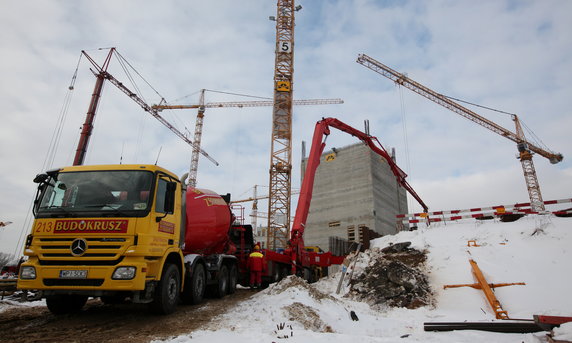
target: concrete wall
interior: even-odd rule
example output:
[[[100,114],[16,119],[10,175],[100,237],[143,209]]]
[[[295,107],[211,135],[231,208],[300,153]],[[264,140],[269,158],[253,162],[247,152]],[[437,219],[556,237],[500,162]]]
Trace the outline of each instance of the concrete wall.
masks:
[[[382,235],[395,233],[395,215],[399,213],[407,213],[407,203],[405,190],[397,187],[395,179],[386,162],[362,143],[353,145],[326,152],[322,155],[321,162],[316,174],[313,196],[304,236],[306,245],[319,245],[324,251],[328,251],[328,237],[335,236],[347,239],[347,228],[352,225],[356,227],[363,225]],[[306,161],[302,160],[302,174],[304,173]]]

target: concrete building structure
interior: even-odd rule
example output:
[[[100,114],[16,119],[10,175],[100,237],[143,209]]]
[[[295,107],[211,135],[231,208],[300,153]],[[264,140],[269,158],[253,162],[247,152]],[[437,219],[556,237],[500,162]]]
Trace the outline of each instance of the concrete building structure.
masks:
[[[337,237],[351,241],[359,241],[360,229],[365,227],[378,234],[383,235],[396,233],[396,214],[408,213],[406,191],[398,185],[386,161],[362,143],[359,143],[326,152],[322,155],[320,164],[317,170],[309,214],[305,230],[304,239],[307,246],[317,245],[325,251],[330,251],[329,242],[331,237]],[[303,177],[307,160],[303,147],[302,170]],[[364,234],[371,236],[365,229]]]

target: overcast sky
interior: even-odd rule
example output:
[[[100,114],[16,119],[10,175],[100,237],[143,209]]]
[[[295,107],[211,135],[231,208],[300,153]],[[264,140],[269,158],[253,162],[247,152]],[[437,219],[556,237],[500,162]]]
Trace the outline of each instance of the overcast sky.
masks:
[[[562,153],[565,161],[554,166],[538,155],[534,160],[544,200],[567,198],[572,196],[572,18],[572,0],[519,1],[515,0],[450,1],[298,0],[303,9],[296,13],[294,98],[343,98],[345,105],[295,107],[293,117],[293,187],[300,187],[299,165],[302,140],[310,141],[315,121],[330,115],[361,129],[364,119],[369,119],[371,131],[387,148],[396,147],[399,166],[410,174],[409,182],[433,211],[528,202],[528,197],[515,144],[408,90],[396,87],[391,81],[355,62],[358,53],[366,54],[442,94],[518,114],[522,121],[553,151]],[[160,95],[132,73],[148,104],[157,103],[163,97],[170,103],[197,103],[200,88],[272,98],[276,24],[267,18],[276,14],[276,2],[268,0],[230,1],[144,1],[140,0],[10,1],[0,2],[0,100],[2,104],[0,132],[0,221],[10,221],[14,224],[0,230],[0,251],[13,253],[22,232],[30,230],[26,220],[35,191],[34,176],[42,171],[54,131],[61,127],[62,132],[55,158],[47,167],[70,166],[95,81],[86,58],[81,59],[74,91],[67,94],[82,49],[101,64],[109,47],[115,47]],[[272,107],[234,109],[206,109],[202,148],[221,164],[218,168],[204,158],[199,162],[198,185],[222,193],[232,192],[234,199],[251,197],[254,184],[268,185]],[[106,83],[85,164],[142,163],[157,163],[181,176],[189,167],[191,148],[112,85]],[[194,131],[195,110],[164,111],[165,118],[182,130]],[[512,131],[515,126],[508,115],[470,108]],[[328,148],[356,143],[354,138],[334,131],[328,141]],[[134,87],[115,58],[108,71],[129,87]],[[205,101],[234,101],[255,99],[208,92]],[[58,121],[68,95],[72,97],[65,121]],[[415,202],[410,202],[410,211],[421,210]],[[266,211],[265,204],[259,204],[260,211]]]

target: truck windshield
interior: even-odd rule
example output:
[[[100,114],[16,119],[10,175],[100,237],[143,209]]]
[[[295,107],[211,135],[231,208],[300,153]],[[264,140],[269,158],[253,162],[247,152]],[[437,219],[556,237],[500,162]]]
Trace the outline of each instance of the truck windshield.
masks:
[[[40,197],[40,201],[35,211],[38,217],[55,216],[96,216],[100,215],[119,216],[145,216],[149,210],[152,198],[151,191],[153,180],[153,173],[148,171],[102,171],[68,172],[59,173],[55,179],[51,178],[45,186]]]

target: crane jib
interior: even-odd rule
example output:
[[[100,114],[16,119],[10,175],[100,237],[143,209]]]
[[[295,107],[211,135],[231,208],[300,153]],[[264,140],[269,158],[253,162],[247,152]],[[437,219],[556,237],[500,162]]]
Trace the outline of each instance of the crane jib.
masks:
[[[526,143],[530,150],[548,159],[553,164],[560,162],[563,158],[562,154],[558,153],[554,153],[541,148],[527,141],[523,135],[513,132],[491,121],[468,109],[445,96],[432,90],[429,88],[411,79],[405,75],[396,71],[380,62],[364,54],[359,54],[357,60],[357,62],[374,71],[399,84],[460,115],[500,135],[517,143]],[[517,115],[513,115],[513,120],[518,123]]]

